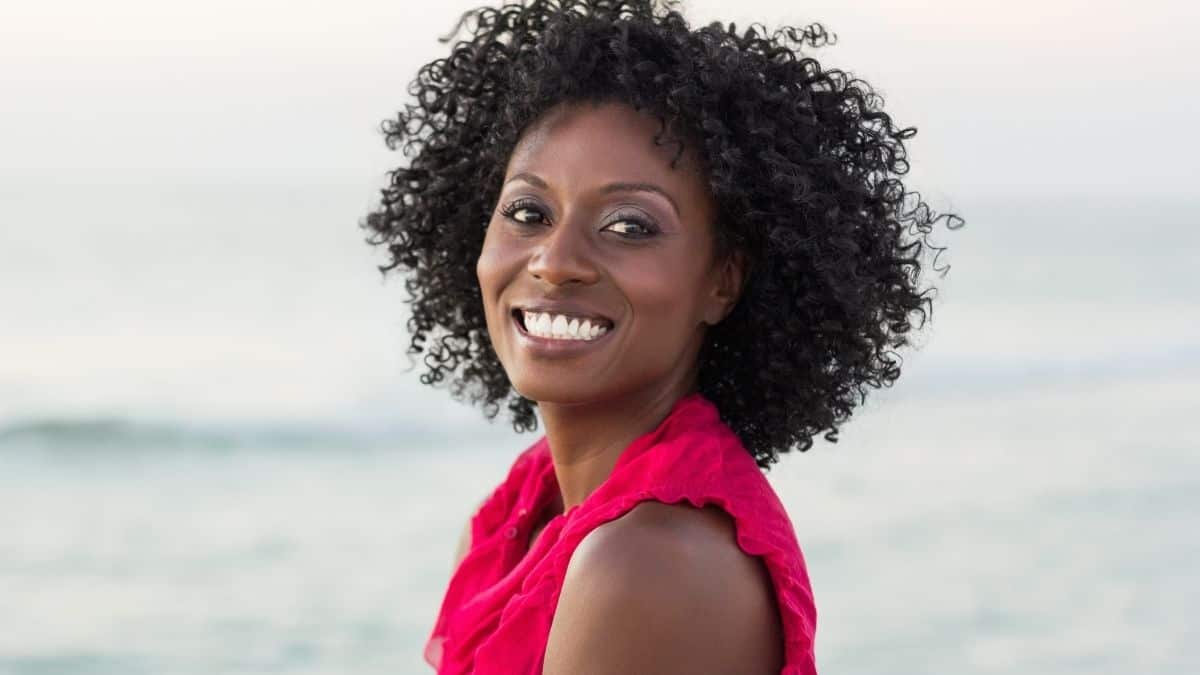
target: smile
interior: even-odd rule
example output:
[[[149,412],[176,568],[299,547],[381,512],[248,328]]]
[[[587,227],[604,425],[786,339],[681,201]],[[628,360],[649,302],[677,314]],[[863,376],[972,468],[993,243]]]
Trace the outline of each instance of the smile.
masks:
[[[598,340],[612,329],[614,322],[604,317],[561,313],[546,311],[537,311],[514,308],[513,316],[521,331],[533,337],[548,340],[568,342],[572,341],[591,342]]]

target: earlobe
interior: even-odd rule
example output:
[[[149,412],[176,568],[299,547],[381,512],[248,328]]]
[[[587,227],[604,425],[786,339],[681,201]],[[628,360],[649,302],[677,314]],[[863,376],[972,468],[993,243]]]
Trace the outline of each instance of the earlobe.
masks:
[[[744,254],[740,251],[734,251],[725,258],[718,273],[710,308],[705,317],[705,323],[709,325],[715,325],[728,316],[732,311],[740,297],[744,281],[746,263]]]

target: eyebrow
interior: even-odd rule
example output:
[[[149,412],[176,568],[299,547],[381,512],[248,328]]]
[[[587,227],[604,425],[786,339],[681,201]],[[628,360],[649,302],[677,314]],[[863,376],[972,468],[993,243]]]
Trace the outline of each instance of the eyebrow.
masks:
[[[619,192],[647,192],[657,194],[667,199],[678,216],[680,212],[678,205],[671,195],[662,188],[652,183],[638,182],[615,182],[605,186],[600,190],[604,195]],[[541,178],[531,173],[524,172],[513,175],[505,184],[520,180],[541,189],[549,189],[548,184]]]

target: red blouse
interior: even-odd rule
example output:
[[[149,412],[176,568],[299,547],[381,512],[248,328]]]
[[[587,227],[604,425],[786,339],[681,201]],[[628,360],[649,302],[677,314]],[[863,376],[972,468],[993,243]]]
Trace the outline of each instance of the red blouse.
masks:
[[[815,675],[814,640],[816,614],[806,566],[789,517],[765,476],[735,435],[720,419],[716,407],[698,392],[682,398],[657,428],[633,441],[619,457],[610,476],[582,502],[550,520],[529,549],[533,519],[553,500],[559,488],[545,437],[518,455],[506,478],[471,519],[472,546],[451,577],[436,623],[425,645],[424,657],[439,675],[541,675],[548,636],[568,562],[577,545],[593,528],[622,516],[641,501],[688,502],[697,508],[714,503],[731,515],[735,524],[737,545],[747,554],[762,557],[774,584],[785,641],[785,660],[781,675]]]

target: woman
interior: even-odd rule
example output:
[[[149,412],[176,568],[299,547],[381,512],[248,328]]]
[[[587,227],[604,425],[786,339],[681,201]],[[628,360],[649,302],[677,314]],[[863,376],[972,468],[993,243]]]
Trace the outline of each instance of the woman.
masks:
[[[480,404],[491,418],[505,405],[517,431],[535,430],[539,411],[546,434],[517,458],[508,475],[468,522],[439,617],[426,645],[426,658],[440,673],[569,674],[649,673],[814,674],[815,607],[804,561],[787,514],[763,474],[785,451],[809,449],[817,433],[830,440],[870,388],[890,385],[900,375],[896,351],[928,311],[930,290],[918,287],[931,247],[925,238],[938,218],[897,180],[907,169],[902,141],[916,132],[895,127],[868,86],[797,52],[830,41],[821,25],[770,33],[714,25],[693,31],[678,13],[645,0],[536,1],[467,13],[450,56],[425,65],[409,89],[416,101],[383,127],[390,147],[402,147],[410,162],[393,172],[380,208],[365,220],[373,244],[388,246],[392,260],[383,270],[404,269],[412,305],[410,353],[423,355],[425,384],[448,383],[453,394]]]

